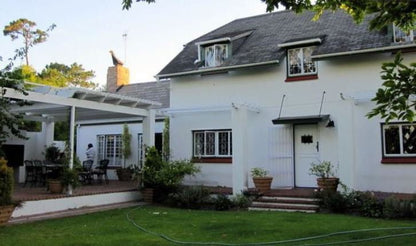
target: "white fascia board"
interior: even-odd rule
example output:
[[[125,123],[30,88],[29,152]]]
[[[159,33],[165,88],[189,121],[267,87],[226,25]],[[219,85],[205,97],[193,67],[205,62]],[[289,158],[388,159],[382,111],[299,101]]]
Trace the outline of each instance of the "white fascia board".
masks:
[[[357,50],[353,51],[349,51],[333,53],[318,55],[312,55],[311,58],[314,59],[322,59],[332,57],[341,56],[352,55],[369,53],[378,52],[390,51],[395,50],[409,48],[415,48],[416,46],[416,44],[408,44],[404,45],[391,46],[376,48]]]
[[[157,80],[175,77],[190,75],[194,75],[212,72],[218,72],[232,70],[246,68],[260,66],[268,65],[279,64],[279,60],[274,60],[272,61],[263,62],[257,63],[253,63],[241,65],[229,66],[223,67],[205,68],[197,70],[176,73],[166,74],[159,75],[155,76]]]
[[[203,45],[212,44],[223,42],[230,42],[231,40],[231,38],[229,37],[223,37],[225,38],[221,38],[209,40],[206,41],[196,42],[195,45],[199,46]]]
[[[126,114],[141,116],[149,116],[148,110],[144,109],[128,107],[127,106],[115,105],[107,103],[103,103],[91,101],[87,101],[79,99],[73,98],[68,98],[47,94],[38,93],[29,91],[26,91],[27,95],[26,95],[11,88],[4,88],[6,91],[4,97],[12,98],[31,101],[47,103],[66,106],[73,106],[81,108],[91,109]]]
[[[316,43],[322,43],[322,40],[319,38],[315,38],[311,39],[303,40],[298,41],[290,42],[279,44],[278,45],[279,48],[283,48],[296,46],[309,44]]]

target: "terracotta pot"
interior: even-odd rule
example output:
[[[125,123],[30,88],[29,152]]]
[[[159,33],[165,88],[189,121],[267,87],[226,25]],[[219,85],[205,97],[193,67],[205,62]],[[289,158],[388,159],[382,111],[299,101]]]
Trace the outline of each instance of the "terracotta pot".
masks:
[[[49,191],[52,193],[62,193],[63,191],[63,187],[60,181],[58,180],[49,180],[48,183],[49,187]]]
[[[152,188],[146,188],[142,189],[142,192],[141,192],[143,196],[144,202],[149,203],[153,203],[153,199],[154,189]]]
[[[5,206],[0,206],[0,225],[6,224],[9,220],[14,210],[14,205],[7,205]]]
[[[323,190],[336,192],[337,191],[337,187],[339,183],[339,178],[318,178],[317,181],[318,187]]]
[[[121,181],[131,181],[132,179],[132,171],[127,169],[125,169],[119,168],[121,169],[117,169],[116,174],[117,172],[118,180]]]
[[[274,177],[253,177],[253,181],[255,185],[255,186],[257,190],[258,188],[259,192],[263,193],[270,190],[271,189],[271,185],[273,178]]]

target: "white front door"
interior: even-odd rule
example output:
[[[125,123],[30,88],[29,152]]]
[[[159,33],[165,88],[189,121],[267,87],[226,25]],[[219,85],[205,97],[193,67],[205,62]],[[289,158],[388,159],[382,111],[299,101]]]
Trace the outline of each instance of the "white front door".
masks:
[[[319,146],[318,129],[317,124],[313,124],[309,125],[294,125],[295,161],[295,187],[316,187],[316,177],[309,174],[309,170],[311,163],[315,163],[319,162]]]

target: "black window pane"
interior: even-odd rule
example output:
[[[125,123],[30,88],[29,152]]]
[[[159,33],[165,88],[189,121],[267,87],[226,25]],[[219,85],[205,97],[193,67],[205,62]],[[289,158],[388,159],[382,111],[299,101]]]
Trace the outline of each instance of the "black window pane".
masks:
[[[386,154],[400,154],[400,144],[399,127],[397,126],[391,126],[389,127],[384,129],[385,139],[385,148]]]

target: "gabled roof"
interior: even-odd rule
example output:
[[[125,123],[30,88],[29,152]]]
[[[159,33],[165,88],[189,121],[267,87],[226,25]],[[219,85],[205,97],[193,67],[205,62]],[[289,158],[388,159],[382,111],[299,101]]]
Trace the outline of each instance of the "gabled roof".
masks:
[[[369,31],[368,26],[369,15],[361,24],[357,25],[350,16],[342,11],[328,12],[323,13],[319,20],[313,21],[314,12],[305,12],[301,14],[296,14],[291,11],[282,11],[247,18],[237,19],[186,44],[183,50],[166,66],[157,74],[158,78],[166,78],[191,74],[199,74],[214,70],[230,70],[243,67],[259,65],[268,65],[277,63],[284,58],[286,47],[279,47],[280,44],[318,38],[322,41],[313,54],[316,58],[330,54],[341,54],[360,51],[367,52],[373,52],[379,48],[388,47],[398,48],[402,46],[392,43],[392,34],[386,30],[379,30]],[[219,67],[211,68],[198,68],[194,62],[198,57],[198,43],[206,41],[224,38],[251,31],[250,35],[231,41],[232,47],[232,57]]]
[[[170,81],[161,81],[159,82],[151,82],[139,83],[129,84],[119,87],[115,93],[118,95],[120,95],[148,100],[158,102],[162,105],[152,106],[152,108],[169,108],[170,104]]]

